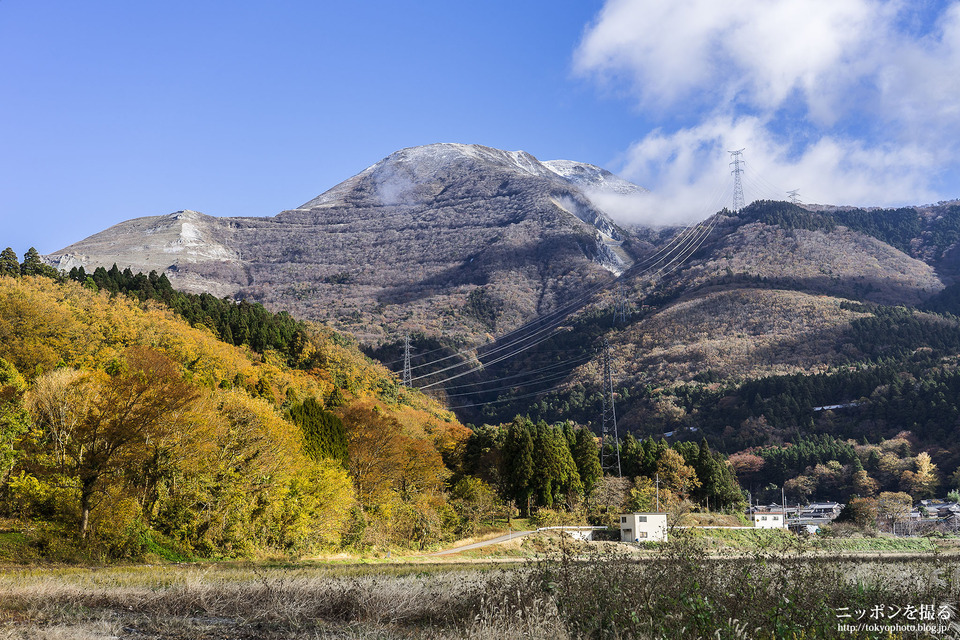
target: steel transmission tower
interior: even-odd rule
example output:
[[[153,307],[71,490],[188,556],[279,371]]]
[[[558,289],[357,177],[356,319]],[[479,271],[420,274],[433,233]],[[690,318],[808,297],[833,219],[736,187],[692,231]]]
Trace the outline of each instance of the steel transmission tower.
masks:
[[[789,197],[789,201],[793,204],[798,205],[800,204],[799,195],[799,189],[794,189],[796,190],[788,191],[787,193]]]
[[[404,355],[402,381],[403,385],[410,388],[412,384],[411,361],[411,350],[409,334],[404,334]]]
[[[618,281],[615,296],[613,322],[613,326],[617,326],[618,323],[627,324],[627,316],[628,304],[625,290],[622,281]]]
[[[605,338],[602,353],[603,375],[602,427],[601,434],[601,464],[605,473],[622,477],[615,407],[613,392],[613,386],[610,368],[610,349],[609,342]]]
[[[733,156],[733,160],[730,164],[733,168],[732,173],[734,177],[733,212],[739,212],[745,205],[742,184],[741,175],[743,171],[743,161],[741,156],[744,149],[733,151],[727,151]]]

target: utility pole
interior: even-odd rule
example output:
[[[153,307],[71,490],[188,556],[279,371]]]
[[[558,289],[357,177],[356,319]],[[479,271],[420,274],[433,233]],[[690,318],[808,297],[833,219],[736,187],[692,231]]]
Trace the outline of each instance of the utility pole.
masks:
[[[800,204],[799,195],[799,189],[794,189],[796,190],[788,191],[787,193],[789,197],[789,201],[793,204],[798,205]]]
[[[603,378],[602,423],[601,440],[601,462],[604,472],[622,477],[620,457],[612,379],[610,368],[610,350],[609,341],[605,338],[602,352]]]
[[[411,387],[412,383],[411,362],[411,351],[409,334],[404,334],[404,360],[402,378],[402,382],[405,387]]]
[[[784,528],[788,527],[787,526],[787,511],[785,499],[785,485],[781,485],[782,501],[782,520]]]
[[[656,489],[656,512],[660,512],[659,489],[660,485],[659,474],[657,471],[655,483]]]
[[[737,214],[745,205],[742,184],[741,175],[743,171],[743,161],[741,157],[744,149],[733,151],[727,151],[733,156],[733,160],[730,164],[733,168],[732,173],[734,177],[733,211]]]

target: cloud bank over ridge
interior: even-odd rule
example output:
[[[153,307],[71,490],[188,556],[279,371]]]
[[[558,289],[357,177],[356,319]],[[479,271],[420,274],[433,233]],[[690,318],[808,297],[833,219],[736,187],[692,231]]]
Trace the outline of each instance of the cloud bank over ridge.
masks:
[[[960,2],[908,2],[904,0],[794,0],[713,2],[709,0],[609,0],[587,30],[574,56],[574,70],[614,93],[627,93],[651,129],[623,154],[621,176],[651,188],[650,215],[692,219],[708,215],[717,209],[710,200],[730,183],[729,150],[745,148],[744,188],[747,201],[758,198],[786,198],[786,190],[799,189],[802,201],[871,205],[915,204],[960,196],[957,180],[960,152],[949,143],[960,135]]]

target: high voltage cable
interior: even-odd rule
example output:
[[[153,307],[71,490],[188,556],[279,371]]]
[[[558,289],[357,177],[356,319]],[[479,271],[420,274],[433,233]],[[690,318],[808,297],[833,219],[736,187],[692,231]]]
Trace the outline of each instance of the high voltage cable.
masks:
[[[552,375],[543,377],[525,384],[515,384],[507,385],[495,388],[469,392],[449,394],[450,393],[444,393],[447,398],[463,397],[468,396],[473,396],[479,393],[488,393],[507,390],[511,389],[529,387],[539,383],[552,382],[556,380],[561,380],[569,376],[570,371],[563,371]]]
[[[480,382],[444,387],[445,391],[469,387],[475,387],[480,385],[496,383],[501,381],[524,377],[574,364],[580,364],[593,359],[593,355],[588,355],[572,359],[563,361],[552,365],[531,370],[527,370],[521,373],[508,376],[501,376],[494,379],[481,381]],[[488,390],[480,390],[480,392],[484,392]]]
[[[661,271],[666,267],[678,261],[683,262],[699,247],[715,225],[716,217],[714,216],[710,225],[704,226],[702,222],[696,226],[700,228],[683,241],[683,246],[675,257],[659,269]],[[552,337],[553,333],[531,344],[519,348],[514,352],[485,363],[481,361],[478,367],[474,365],[469,370],[426,385],[420,388],[428,388],[479,370],[516,355]],[[527,336],[519,338],[513,342],[503,345],[482,355],[486,356],[507,349],[541,334],[546,331],[552,331],[557,325],[552,326],[548,325]],[[415,380],[439,374],[472,363],[468,361],[458,363],[434,372],[412,378]],[[694,247],[693,251],[686,251],[690,246]],[[642,276],[642,274],[630,274],[636,277]]]
[[[681,268],[701,247],[719,222],[719,215],[714,214],[706,220],[685,228],[666,245],[639,264],[633,265],[622,274],[638,278],[653,272],[659,278],[674,272]],[[503,360],[519,354],[551,337],[552,333],[546,337],[487,363],[481,362],[470,370],[427,385],[423,388],[434,386],[493,365]],[[559,384],[552,388],[493,401],[448,407],[452,409],[458,409],[510,402],[529,397],[540,396],[552,393],[574,383],[568,382]],[[543,376],[526,383],[490,389],[479,389],[472,393],[451,394],[446,397],[460,397],[509,389],[527,387],[548,382],[570,374],[559,373]],[[562,364],[531,371],[518,375],[492,381],[497,382],[515,377],[522,377],[561,366]],[[513,346],[542,333],[542,329],[519,339],[501,348]],[[635,274],[636,267],[650,265],[650,269],[644,269]],[[592,296],[598,290],[606,286],[592,288],[588,295]],[[739,182],[741,173],[746,174],[738,165],[737,177]],[[743,202],[742,186],[740,186],[739,199]],[[541,318],[523,326],[532,326]],[[454,388],[477,386],[468,384]],[[752,186],[753,180],[748,180]]]
[[[413,366],[412,369],[417,369],[432,365],[459,356],[468,355],[489,345],[493,345],[514,334],[523,331],[539,322],[543,322],[554,315],[565,313],[569,309],[578,307],[580,303],[590,298],[597,292],[609,286],[607,283],[600,283],[588,289],[575,299],[542,316],[538,317],[503,335],[492,341],[457,351],[447,356]],[[665,245],[651,255],[632,265],[622,274],[637,277],[644,275],[643,273],[638,274],[632,273],[639,267],[656,262],[664,255],[669,255],[681,244],[687,241],[688,236],[697,233],[703,221],[686,226]],[[417,353],[418,357],[444,350],[448,347],[439,347],[428,351]],[[383,363],[389,365],[399,363],[401,359]],[[700,213],[710,210],[709,206]],[[720,208],[714,208],[715,212]],[[718,198],[714,197],[715,203]]]
[[[425,385],[420,389],[425,389],[468,374],[476,372],[506,359],[511,358],[545,341],[553,336],[553,331],[556,327],[550,327],[548,326],[525,338],[522,338],[511,344],[503,347],[512,346],[542,333],[545,331],[551,331],[548,335],[532,343],[519,348],[515,351],[499,357],[491,361],[485,363],[481,361],[479,366],[474,365],[471,369]],[[701,245],[713,227],[712,225],[704,232],[692,237],[688,246],[694,246],[693,252]],[[414,380],[438,374],[462,366],[469,364],[469,362],[461,362],[431,374],[427,374],[414,378]],[[692,253],[692,251],[686,254],[681,261],[686,260]],[[667,264],[672,264],[678,260],[676,258]],[[699,238],[699,243],[693,245]],[[493,351],[498,351],[501,349],[496,349]]]
[[[567,387],[578,385],[581,383],[573,382],[565,382],[545,390],[530,393],[503,399],[496,400],[488,402],[483,402],[447,407],[448,410],[453,410],[481,406],[506,403],[526,398],[545,394],[549,394]]]
[[[567,302],[554,310],[536,318],[505,334],[492,341],[479,345],[458,351],[447,356],[413,366],[413,370],[436,364],[463,355],[468,355],[487,346],[497,344],[512,335],[523,331],[539,323],[547,321],[553,316],[562,315],[577,308],[596,293],[608,287],[609,283],[599,283],[586,290],[573,300]],[[658,261],[662,253],[670,254],[678,244],[686,241],[685,233],[688,235],[702,223],[689,225],[671,239],[669,243],[647,258],[625,270],[623,275],[636,275],[631,273],[639,266]],[[418,354],[420,356],[443,350],[443,347]],[[519,342],[527,338],[523,337],[516,341]],[[397,360],[388,364],[394,364],[401,360]]]
[[[486,363],[481,363],[481,366],[449,377],[443,380],[424,385],[421,389],[432,387],[452,379],[461,377],[498,363],[502,361],[513,357],[553,337],[552,333],[537,341],[514,352],[505,355]]]
[[[705,225],[704,221],[693,227],[689,227],[679,234],[674,240],[683,235],[688,229],[695,229],[681,242],[676,244],[666,255],[672,254],[675,249],[680,248],[675,257],[658,269],[658,275],[665,273],[671,273],[676,270],[691,256],[696,252],[715,227],[719,217],[715,215],[708,219],[709,223]],[[469,370],[430,384],[423,387],[424,388],[441,384],[445,382],[483,369],[522,352],[551,337],[548,337],[519,349],[515,352],[486,363],[480,362],[479,366],[474,366]],[[542,330],[534,334],[520,339],[508,346],[521,342],[543,331]],[[630,275],[634,277],[641,277],[643,273]],[[445,370],[449,370],[457,367],[453,366]],[[671,269],[664,271],[673,264]],[[469,364],[465,362],[459,365]]]
[[[518,348],[514,352],[485,363],[480,359],[511,349],[546,332],[551,332],[564,321],[571,312],[577,309],[597,292],[608,287],[609,283],[599,283],[568,303],[515,329],[494,341],[413,367],[419,369],[459,356],[471,355],[471,359],[456,363],[448,367],[412,378],[416,380],[433,376],[465,366],[471,366],[468,370],[421,387],[427,388],[488,367],[527,350],[551,337],[552,333],[544,338]],[[644,260],[639,265],[651,264],[651,268],[636,273],[636,263],[623,273],[632,277],[641,277],[648,273],[655,273],[659,276],[676,270],[699,248],[716,225],[717,219],[715,214],[705,226],[704,221],[687,227],[676,236],[665,246]],[[528,330],[525,335],[503,343],[503,338]],[[654,272],[653,267],[674,253],[673,258],[663,264]],[[484,353],[480,353],[484,346],[498,345]],[[472,357],[477,359],[479,366],[472,362]],[[539,323],[544,326],[534,329]]]
[[[719,220],[718,216],[714,216],[710,224],[705,227],[698,240],[691,243],[689,251],[671,268],[667,269],[668,265],[664,265],[658,273],[659,276],[667,275],[676,271],[700,248],[712,232]]]

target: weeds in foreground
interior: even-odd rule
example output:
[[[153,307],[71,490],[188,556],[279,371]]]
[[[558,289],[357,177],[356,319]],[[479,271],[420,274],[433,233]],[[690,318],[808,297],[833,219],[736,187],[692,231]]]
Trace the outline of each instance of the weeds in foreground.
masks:
[[[566,553],[558,560],[542,562],[538,569],[545,590],[555,595],[561,618],[576,637],[617,638],[896,638],[952,637],[960,634],[958,622],[958,581],[960,562],[933,555],[894,560],[811,556],[803,541],[787,539],[757,546],[752,553],[725,557],[709,557],[700,538],[679,530],[654,558],[640,560],[618,551],[581,557]],[[894,628],[887,615],[926,605],[945,629],[940,635]],[[862,611],[865,621],[888,629],[881,631],[839,629],[840,623],[855,622]]]
[[[436,571],[413,567],[371,566],[356,570],[318,566],[164,567],[150,572],[116,568],[88,571],[18,570],[0,576],[0,638],[104,637],[97,629],[124,637],[197,639],[209,637],[264,638],[487,638],[750,639],[948,638],[960,636],[957,620],[960,591],[960,561],[931,554],[905,559],[824,557],[810,554],[802,541],[776,541],[735,556],[710,556],[699,538],[678,532],[652,556],[639,558],[612,545],[598,547],[564,546],[560,553],[520,567],[497,569],[459,566]],[[903,630],[885,632],[840,630],[839,624],[863,611],[867,621],[885,625],[893,620],[871,620],[868,611],[922,606],[949,620],[935,620],[947,628],[943,633]],[[21,632],[25,624],[48,635]]]

